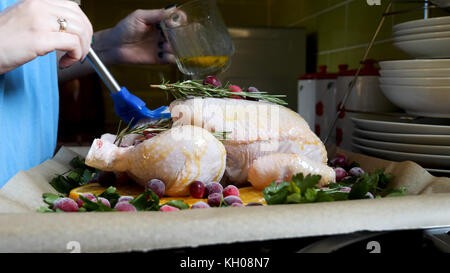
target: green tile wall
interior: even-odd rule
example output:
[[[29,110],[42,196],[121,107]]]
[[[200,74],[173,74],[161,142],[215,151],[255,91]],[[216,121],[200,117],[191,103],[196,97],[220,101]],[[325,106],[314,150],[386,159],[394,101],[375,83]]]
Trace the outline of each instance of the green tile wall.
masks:
[[[389,1],[381,0],[381,6],[369,6],[365,0],[273,0],[268,4],[271,11],[270,18],[270,25],[282,27],[305,27],[308,37],[308,72],[316,70],[318,65],[327,65],[330,71],[337,71],[338,64],[349,64],[350,68],[356,68],[363,56],[367,46]],[[378,60],[397,59],[409,59],[410,57],[394,47],[391,40],[392,36],[392,26],[402,22],[423,18],[423,9],[410,12],[388,16],[377,38],[376,43],[368,57]],[[421,3],[393,3],[392,11],[399,11],[421,7]],[[447,11],[432,9],[432,17],[449,15]]]

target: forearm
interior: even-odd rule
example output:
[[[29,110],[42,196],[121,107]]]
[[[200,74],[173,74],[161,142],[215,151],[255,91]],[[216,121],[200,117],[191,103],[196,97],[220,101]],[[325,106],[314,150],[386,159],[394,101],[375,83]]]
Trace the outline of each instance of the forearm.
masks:
[[[93,49],[105,65],[108,66],[118,63],[116,54],[113,47],[111,42],[110,44],[107,39],[107,33],[111,30],[107,29],[95,33],[94,36],[92,45],[91,45]],[[78,62],[67,68],[62,68],[58,67],[58,78],[59,82],[63,82],[81,77],[89,74],[95,72],[87,59],[82,62]],[[61,56],[62,58],[63,53],[59,51],[57,55],[58,63]]]

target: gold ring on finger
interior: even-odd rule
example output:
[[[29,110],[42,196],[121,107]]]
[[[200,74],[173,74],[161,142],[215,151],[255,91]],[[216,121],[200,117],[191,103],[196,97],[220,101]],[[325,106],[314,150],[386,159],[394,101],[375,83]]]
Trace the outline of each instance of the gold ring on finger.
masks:
[[[63,18],[58,18],[57,23],[58,21],[60,28],[59,26],[59,31],[62,32],[66,32],[68,25],[67,20]]]

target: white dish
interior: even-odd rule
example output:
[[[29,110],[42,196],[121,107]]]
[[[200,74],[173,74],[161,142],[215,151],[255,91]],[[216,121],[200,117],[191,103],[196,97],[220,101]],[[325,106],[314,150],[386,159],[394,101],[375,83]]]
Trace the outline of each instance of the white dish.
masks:
[[[415,69],[393,70],[380,70],[380,74],[382,77],[389,78],[412,78],[414,77],[419,78],[428,77],[432,78],[437,77],[450,77],[450,68],[446,69],[447,68],[441,68],[439,69]]]
[[[445,16],[443,17],[439,17],[426,19],[422,19],[410,21],[398,24],[393,26],[392,30],[395,32],[400,30],[407,29],[423,27],[426,27],[440,25],[446,25],[450,24],[450,16]]]
[[[399,37],[399,36],[415,34],[426,33],[437,32],[450,31],[450,24],[446,25],[440,25],[424,27],[412,28],[402,29],[397,31],[393,31],[392,36],[395,37]]]
[[[398,152],[381,149],[372,148],[357,144],[353,144],[354,147],[361,151],[370,155],[376,156],[382,158],[395,161],[413,161],[423,166],[428,167],[440,169],[441,168],[450,168],[450,156],[435,155],[421,154],[414,153]]]
[[[409,114],[417,116],[433,117],[446,118],[450,118],[450,87],[439,87],[417,86],[386,85],[380,85],[381,88],[386,97],[395,105],[405,110]]]
[[[397,143],[418,144],[431,145],[435,145],[450,146],[450,135],[441,135],[419,134],[402,134],[394,133],[376,132],[354,128],[355,135],[365,138],[381,141],[392,142]]]
[[[413,153],[422,154],[439,155],[450,156],[450,146],[429,145],[411,144],[400,143],[388,142],[372,140],[365,139],[354,136],[352,139],[353,143],[364,146],[372,148],[382,149],[392,151]]]
[[[450,135],[450,119],[419,118],[413,120],[400,118],[400,117],[377,115],[364,115],[360,114],[352,118],[352,120],[358,128],[365,130],[372,131],[392,133],[411,134],[421,134],[426,133],[430,135]]]
[[[440,38],[446,38],[450,37],[450,32],[448,31],[444,31],[446,32],[437,32],[423,33],[404,35],[401,36],[393,35],[394,39],[394,42],[410,41],[415,40],[429,39]]]
[[[443,68],[450,69],[450,59],[423,59],[421,60],[401,60],[385,61],[379,62],[381,69],[386,70],[394,70],[415,69],[434,69]],[[448,76],[450,77],[450,73]]]
[[[416,40],[397,42],[394,43],[394,46],[398,48],[407,54],[413,57],[418,58],[450,58],[450,37],[448,38],[436,38],[430,39]]]
[[[450,77],[446,78],[438,78],[440,77],[432,78],[388,78],[380,77],[379,80],[381,85],[395,85],[416,86],[427,86],[446,87],[450,87]]]

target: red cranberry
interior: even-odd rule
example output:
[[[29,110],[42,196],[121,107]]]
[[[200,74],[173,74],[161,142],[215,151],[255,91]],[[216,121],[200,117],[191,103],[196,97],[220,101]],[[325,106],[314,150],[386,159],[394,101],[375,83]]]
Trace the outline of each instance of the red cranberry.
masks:
[[[232,185],[230,185],[226,187],[225,188],[223,191],[223,196],[226,197],[231,195],[235,196],[239,196],[239,190],[236,186]]]
[[[219,79],[217,77],[213,76],[207,76],[203,82],[204,85],[210,85],[216,88],[217,88],[221,87],[221,83]]]
[[[336,181],[339,182],[343,180],[344,178],[348,176],[348,174],[343,168],[339,167],[335,169],[336,177]]]
[[[203,198],[205,191],[205,186],[202,182],[198,181],[194,181],[190,186],[190,194],[193,198],[197,198],[199,199]]]

